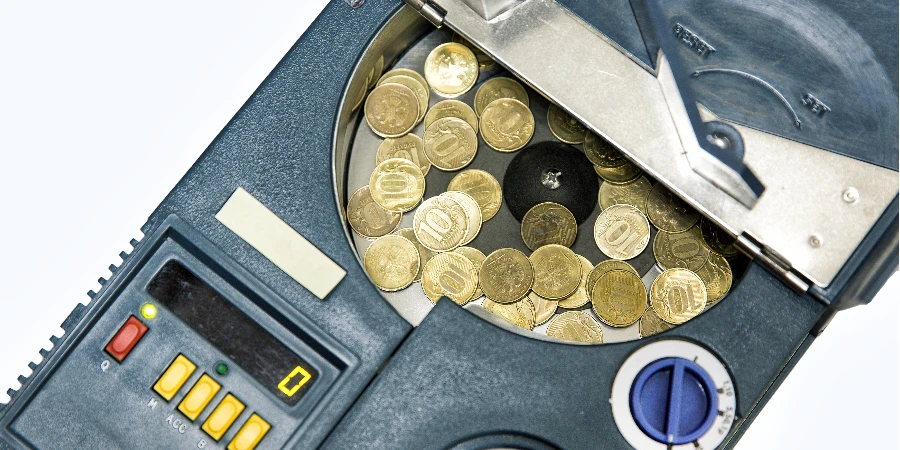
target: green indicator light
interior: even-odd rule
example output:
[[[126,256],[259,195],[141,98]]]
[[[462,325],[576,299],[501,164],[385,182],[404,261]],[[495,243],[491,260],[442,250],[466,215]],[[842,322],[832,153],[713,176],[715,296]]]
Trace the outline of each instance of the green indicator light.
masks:
[[[228,367],[226,364],[222,363],[218,363],[215,367],[215,371],[220,375],[226,375],[228,372]]]
[[[157,315],[157,311],[156,306],[150,303],[146,303],[141,307],[140,311],[142,316],[146,319],[153,319]]]

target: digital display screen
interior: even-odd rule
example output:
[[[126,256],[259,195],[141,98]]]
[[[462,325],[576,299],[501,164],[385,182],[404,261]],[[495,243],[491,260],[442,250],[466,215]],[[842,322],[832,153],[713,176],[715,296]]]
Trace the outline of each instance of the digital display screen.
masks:
[[[148,293],[202,336],[215,347],[284,402],[293,407],[299,401],[318,377],[318,372],[311,366],[239,309],[181,264],[174,260],[166,263],[150,282],[147,288]]]

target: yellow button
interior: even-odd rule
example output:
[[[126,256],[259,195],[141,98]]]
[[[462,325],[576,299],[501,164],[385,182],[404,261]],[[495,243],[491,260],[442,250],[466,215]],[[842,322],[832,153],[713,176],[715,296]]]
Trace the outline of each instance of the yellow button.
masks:
[[[253,450],[263,438],[272,426],[255,413],[251,416],[234,437],[227,447],[227,450]]]
[[[170,401],[196,369],[196,365],[189,360],[184,355],[179,354],[162,375],[153,387],[156,392],[166,400]]]
[[[217,441],[220,439],[241,413],[245,409],[245,405],[229,393],[225,397],[213,411],[201,428]]]
[[[177,409],[191,420],[195,420],[221,388],[219,384],[206,374],[203,374],[179,405]]]

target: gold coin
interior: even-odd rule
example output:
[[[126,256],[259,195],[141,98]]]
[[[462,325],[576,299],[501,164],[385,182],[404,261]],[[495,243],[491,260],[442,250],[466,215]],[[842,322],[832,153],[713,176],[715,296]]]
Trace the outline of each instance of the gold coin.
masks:
[[[591,300],[593,309],[599,318],[605,323],[614,327],[624,327],[637,323],[647,306],[647,292],[639,276],[632,272],[625,270],[613,270],[601,275],[594,287]]]
[[[624,270],[629,271],[640,277],[640,275],[629,263],[622,261],[611,259],[599,263],[591,269],[585,283],[586,293],[589,298],[592,296],[593,290],[601,276],[613,270]]]
[[[711,251],[727,258],[731,258],[736,256],[741,252],[734,246],[735,238],[703,216],[700,220],[700,227],[702,236],[705,242]]]
[[[539,325],[549,320],[554,314],[557,308],[559,302],[556,300],[552,300],[544,298],[532,291],[528,294],[528,298],[534,307],[534,319],[535,325]]]
[[[394,68],[385,73],[379,77],[377,81],[377,85],[384,84],[386,79],[398,75],[403,75],[408,76],[416,80],[420,84],[428,88],[428,84],[424,77],[418,72],[412,69],[406,68]]]
[[[673,233],[684,231],[696,224],[700,217],[699,213],[669,190],[661,183],[657,183],[650,192],[647,201],[648,216],[652,224],[662,231]]]
[[[575,241],[577,233],[577,223],[575,217],[565,206],[551,202],[545,202],[536,205],[529,209],[523,217],[521,224],[521,235],[527,247],[533,251],[544,245],[557,244],[567,247],[571,247]]]
[[[386,235],[398,228],[402,218],[402,212],[388,211],[376,203],[372,197],[369,186],[364,186],[356,191],[349,199],[347,209],[348,221],[352,229],[364,237],[373,238]]]
[[[459,305],[463,305],[471,299],[476,289],[478,276],[477,272],[473,264],[465,257],[453,251],[436,255],[427,262],[423,271],[422,280],[422,286],[426,296],[435,304],[442,296],[446,296]]]
[[[588,276],[594,268],[588,259],[580,255],[578,255],[581,265],[581,270],[582,276],[578,288],[572,294],[558,301],[558,306],[567,309],[573,309],[582,307],[590,301],[590,297],[587,288]]]
[[[617,204],[603,210],[597,218],[594,228],[594,239],[599,249],[606,255],[613,259],[626,260],[637,256],[648,246],[650,235],[650,226],[646,217],[634,206],[622,204]]]
[[[421,244],[415,236],[414,230],[411,228],[403,228],[393,232],[407,239],[414,244],[417,250],[419,259],[419,268],[413,281],[416,282],[421,280],[422,272],[426,263],[437,253],[427,248]]]
[[[386,291],[395,291],[406,288],[414,281],[416,275],[419,271],[420,260],[415,245],[407,239],[398,235],[387,235],[377,239],[369,246],[364,254],[363,263],[366,271],[376,286],[380,289]]]
[[[639,167],[629,161],[621,166],[614,168],[606,168],[595,165],[594,168],[595,172],[607,183],[620,184],[628,183],[635,180],[641,176],[643,172]]]
[[[396,83],[403,85],[409,88],[415,93],[418,105],[418,114],[416,122],[420,122],[424,117],[428,108],[430,92],[427,85],[419,82],[418,80],[410,76],[401,74],[397,74],[386,78],[378,84]]]
[[[620,167],[628,163],[627,159],[622,153],[603,138],[587,130],[583,139],[583,146],[585,154],[590,161],[596,166],[609,169]]]
[[[586,130],[584,126],[577,120],[554,104],[550,104],[548,109],[547,118],[550,131],[556,138],[565,143],[576,145],[584,142]]]
[[[645,215],[647,214],[646,203],[647,198],[653,186],[646,177],[642,176],[633,181],[625,184],[602,183],[599,190],[598,200],[601,210],[608,208],[613,205],[618,204],[625,204],[633,206],[637,208]]]
[[[373,67],[370,71],[367,78],[367,89],[371,89],[376,86],[376,82],[380,80],[384,67],[384,57],[382,54],[375,63]]]
[[[413,134],[407,134],[398,138],[386,138],[379,146],[376,153],[376,164],[379,164],[388,159],[395,158],[402,158],[411,161],[419,167],[423,175],[427,175],[431,165],[424,152],[424,143],[421,138]]]
[[[733,280],[733,276],[731,268],[726,258],[716,253],[710,253],[708,261],[696,272],[703,282],[707,289],[707,306],[711,306],[724,297],[730,290]]]
[[[487,69],[492,67],[497,63],[492,58],[481,50],[476,46],[458,34],[454,34],[451,39],[452,42],[463,44],[471,50],[475,55],[478,62],[479,68],[481,70]]]
[[[529,259],[534,270],[534,279],[532,290],[539,295],[547,299],[556,300],[570,296],[579,286],[582,279],[582,267],[581,262],[575,253],[567,247],[555,244],[550,244],[541,247],[533,252]]]
[[[707,291],[705,285],[698,275],[689,270],[681,268],[665,270],[655,279],[650,289],[650,302],[655,313],[666,322],[675,325],[681,324],[699,315],[705,307],[707,302]]]
[[[492,102],[498,99],[505,98],[509,98],[517,100],[523,103],[526,107],[529,106],[529,97],[524,87],[518,81],[505,77],[495,77],[488,80],[481,85],[476,92],[474,100],[475,114],[481,117],[485,108]]]
[[[485,260],[479,273],[479,279],[481,287],[486,297],[498,303],[510,303],[524,298],[531,289],[534,278],[533,268],[528,257],[518,250],[507,248],[493,251]]]
[[[436,120],[424,131],[424,149],[426,157],[438,169],[446,171],[454,171],[462,169],[474,159],[478,146],[477,132],[468,125],[464,120],[453,117],[447,117]]]
[[[683,232],[674,233],[658,232],[654,238],[653,251],[656,261],[663,270],[674,268],[684,268],[696,272],[706,263],[710,255],[710,251],[703,240],[699,228],[695,226]]]
[[[639,327],[639,334],[641,338],[645,338],[673,328],[675,326],[662,320],[654,311],[652,307],[648,307],[641,317]]]
[[[586,343],[597,344],[603,344],[602,329],[598,323],[587,313],[583,311],[567,311],[555,316],[548,326],[546,335],[564,340]]]
[[[467,233],[459,245],[465,245],[471,242],[478,234],[481,228],[482,222],[481,210],[477,202],[470,196],[464,193],[457,191],[448,191],[442,194],[451,198],[464,208],[467,219]]]
[[[426,114],[424,118],[424,126],[426,130],[435,120],[447,117],[455,117],[463,120],[471,126],[473,130],[478,130],[478,122],[477,117],[473,109],[463,102],[456,100],[449,99],[443,100],[435,104]]]
[[[424,71],[427,82],[439,95],[449,98],[458,97],[472,88],[477,80],[479,71],[476,57],[472,51],[464,45],[456,43],[446,43],[440,45],[430,52],[425,61]]]
[[[379,205],[388,210],[404,212],[413,209],[421,200],[425,190],[425,179],[418,165],[409,160],[401,158],[390,158],[377,165],[370,177],[369,186],[372,197]]]
[[[481,209],[483,222],[491,219],[499,210],[502,203],[502,190],[498,181],[489,173],[485,171],[477,169],[471,169],[460,172],[449,183],[448,190],[464,192],[476,200]]]
[[[505,304],[495,302],[487,298],[483,300],[482,306],[484,309],[514,325],[527,330],[532,330],[535,324],[534,319],[534,307],[529,299],[526,297],[514,302]]]
[[[468,219],[462,206],[451,198],[444,196],[436,196],[425,200],[415,212],[413,223],[413,227],[416,237],[425,247],[437,252],[449,251],[459,246],[466,234]]]
[[[453,251],[462,255],[468,259],[473,264],[476,269],[476,272],[480,272],[483,263],[486,257],[481,251],[472,247],[459,247]],[[482,296],[483,292],[480,286],[480,282],[479,282],[473,295],[470,300],[474,300]]]
[[[411,131],[418,121],[418,100],[413,90],[401,84],[395,83],[386,83],[373,89],[367,98],[364,107],[366,122],[375,133],[383,137],[399,137]]]
[[[518,100],[507,98],[501,98],[492,102],[485,108],[480,117],[480,130],[483,138],[488,145],[496,150],[503,152],[511,152],[521,149],[530,141],[534,133],[535,123],[533,115],[526,105]]]

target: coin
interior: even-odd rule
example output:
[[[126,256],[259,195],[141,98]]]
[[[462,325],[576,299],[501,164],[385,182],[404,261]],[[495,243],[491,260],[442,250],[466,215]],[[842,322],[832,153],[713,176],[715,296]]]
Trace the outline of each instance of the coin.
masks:
[[[527,247],[533,251],[544,245],[555,244],[571,247],[575,241],[577,233],[577,223],[575,217],[565,206],[551,202],[545,202],[536,205],[529,209],[523,217],[521,224],[521,235]]]
[[[647,292],[639,276],[632,272],[625,270],[613,270],[601,275],[594,287],[591,298],[593,310],[604,323],[614,327],[623,327],[631,325],[639,320],[647,305]]]
[[[398,75],[403,75],[408,76],[416,80],[420,84],[428,88],[429,86],[426,80],[420,73],[415,70],[407,68],[394,68],[385,73],[379,77],[377,81],[377,85],[384,84],[386,79]]]
[[[453,117],[445,117],[435,121],[424,131],[424,150],[427,158],[437,168],[446,171],[453,171],[462,169],[473,160],[477,152],[478,140],[476,131],[464,120]]]
[[[427,84],[420,83],[417,79],[407,75],[400,74],[396,75],[393,75],[379,82],[379,84],[394,83],[403,85],[409,88],[415,93],[418,105],[418,114],[416,122],[420,122],[424,117],[428,108],[429,100],[429,90]]]
[[[375,133],[383,137],[399,137],[411,131],[418,121],[418,100],[413,90],[401,84],[395,83],[386,83],[372,90],[366,100],[364,108],[366,122]]]
[[[470,196],[462,192],[456,191],[448,191],[440,195],[445,195],[451,198],[464,208],[467,219],[467,233],[459,245],[466,245],[475,239],[481,228],[482,222],[482,216],[480,207],[476,201]]]
[[[471,261],[477,272],[480,272],[483,263],[486,257],[481,251],[472,247],[459,247],[453,251],[460,254]],[[480,287],[480,282],[479,282],[473,295],[470,300],[475,300],[483,295],[482,289]]]
[[[631,182],[623,184],[602,183],[599,189],[598,200],[601,210],[608,208],[613,205],[618,204],[624,204],[631,205],[637,208],[645,215],[647,214],[646,204],[646,200],[653,186],[646,177],[642,176]]]
[[[414,230],[411,228],[403,228],[393,232],[407,239],[414,244],[417,250],[419,259],[419,268],[413,282],[421,280],[422,272],[426,263],[437,253],[427,248],[421,244],[415,236]]]
[[[548,109],[547,118],[550,131],[556,138],[565,143],[572,144],[581,144],[584,142],[586,130],[580,122],[554,104],[550,104]]]
[[[711,251],[727,258],[737,256],[740,252],[734,245],[736,239],[709,220],[704,217],[700,219],[700,227],[702,236],[704,241]]]
[[[620,184],[631,182],[640,177],[644,173],[641,169],[629,161],[624,164],[615,168],[606,168],[595,165],[594,168],[595,172],[607,183]]]
[[[666,270],[656,277],[650,289],[650,301],[653,309],[665,322],[675,325],[683,323],[699,315],[707,304],[707,292],[703,282],[698,275],[689,270],[680,268]]]
[[[406,288],[413,282],[419,270],[420,260],[415,245],[407,239],[398,235],[388,235],[377,238],[367,249],[363,258],[363,263],[366,271],[378,289],[386,291],[395,291]]]
[[[588,297],[591,297],[593,290],[601,276],[613,270],[622,270],[629,271],[640,277],[640,274],[627,262],[611,259],[610,260],[602,261],[592,268],[589,273],[585,283],[586,291]]]
[[[534,270],[534,279],[532,290],[542,297],[554,300],[564,298],[575,292],[582,279],[581,262],[573,251],[567,247],[550,243],[535,250],[529,258]]]
[[[493,251],[485,260],[479,273],[479,279],[481,287],[486,297],[498,303],[510,303],[525,297],[532,287],[534,276],[533,268],[528,257],[518,250],[507,248]]]
[[[486,310],[521,328],[528,330],[532,330],[535,324],[534,317],[534,307],[529,299],[526,297],[514,302],[505,304],[495,302],[487,298],[483,300],[482,307]]]
[[[652,224],[662,231],[673,233],[687,230],[697,223],[700,217],[699,213],[669,190],[661,183],[657,183],[650,192],[647,201],[648,216]]]
[[[384,68],[384,57],[382,54],[374,64],[374,65],[368,74],[367,79],[366,85],[368,90],[376,86],[376,82],[382,77],[382,73]]]
[[[587,130],[583,139],[583,146],[585,154],[591,163],[602,168],[616,168],[625,165],[628,161],[622,153],[601,137]]]
[[[563,308],[570,309],[579,308],[590,302],[590,297],[587,290],[588,275],[592,270],[593,266],[588,259],[580,255],[578,255],[581,265],[581,279],[578,288],[569,296],[558,301],[558,306]]]
[[[426,296],[435,304],[442,296],[446,296],[459,305],[463,305],[471,299],[476,289],[478,276],[474,264],[461,254],[451,252],[437,254],[427,262],[423,271],[422,280],[422,286]]]
[[[448,186],[448,191],[458,191],[466,193],[473,198],[477,202],[481,209],[483,222],[491,219],[499,210],[502,203],[502,190],[498,181],[489,173],[485,171],[477,169],[470,169],[461,172],[454,177],[450,182]]]
[[[431,165],[424,152],[424,143],[421,138],[413,134],[407,134],[398,138],[386,138],[379,146],[376,153],[376,164],[379,164],[388,159],[393,158],[401,158],[409,160],[419,167],[423,175],[427,175]]]
[[[520,83],[513,79],[505,77],[495,77],[488,80],[481,85],[476,92],[474,100],[474,108],[477,115],[481,117],[485,108],[492,102],[501,98],[511,98],[519,101],[527,107],[529,104],[529,98],[526,90]]]
[[[496,150],[503,152],[512,152],[520,149],[526,145],[533,136],[535,125],[534,117],[526,105],[518,100],[507,98],[501,98],[490,103],[481,114],[479,127],[483,138],[488,145]]]
[[[402,218],[402,213],[394,211],[388,211],[376,203],[372,198],[369,186],[364,186],[356,191],[349,199],[347,209],[348,221],[352,229],[364,237],[373,238],[389,234],[398,227]]]
[[[558,301],[544,298],[532,291],[528,294],[528,298],[534,307],[534,319],[535,325],[539,325],[549,320],[554,314],[558,305]]]
[[[413,209],[421,200],[425,190],[425,179],[418,165],[409,160],[401,158],[391,158],[380,163],[372,173],[370,177],[369,186],[373,200],[387,210],[404,212]]]
[[[571,341],[586,343],[599,344],[603,342],[602,331],[600,326],[588,313],[581,311],[566,311],[553,318],[547,328],[547,335],[556,338]]]
[[[654,311],[652,307],[648,307],[641,317],[639,327],[639,334],[641,338],[645,338],[673,328],[675,326],[662,320]]]
[[[477,59],[472,51],[464,45],[456,43],[444,43],[433,49],[427,57],[425,62],[424,71],[427,82],[439,95],[449,98],[458,97],[472,88],[477,80],[479,71]]]
[[[475,55],[478,62],[479,68],[481,70],[487,69],[492,67],[497,63],[492,58],[481,50],[476,46],[458,34],[454,34],[451,39],[452,42],[463,44],[471,50]]]
[[[650,236],[650,226],[646,217],[634,206],[621,204],[617,204],[603,210],[597,218],[594,228],[594,237],[596,245],[606,255],[613,259],[624,260],[633,258],[639,255],[648,245]]]
[[[438,196],[427,199],[419,206],[414,215],[413,227],[416,237],[425,247],[437,252],[449,251],[457,247],[466,235],[468,219],[462,206],[452,199],[445,196]]]
[[[473,130],[478,130],[478,122],[477,117],[474,111],[471,107],[461,101],[449,99],[443,100],[437,103],[429,109],[424,118],[424,126],[426,130],[435,120],[447,117],[455,117],[463,120],[471,126]]]
[[[733,275],[730,265],[725,257],[715,253],[710,253],[708,261],[696,272],[703,282],[707,289],[707,306],[713,305],[727,294],[731,287],[733,280]]]
[[[660,267],[664,270],[674,268],[684,268],[697,272],[707,261],[710,255],[710,251],[703,241],[699,227],[695,226],[683,232],[674,233],[658,232],[654,238],[653,247],[653,254]]]

